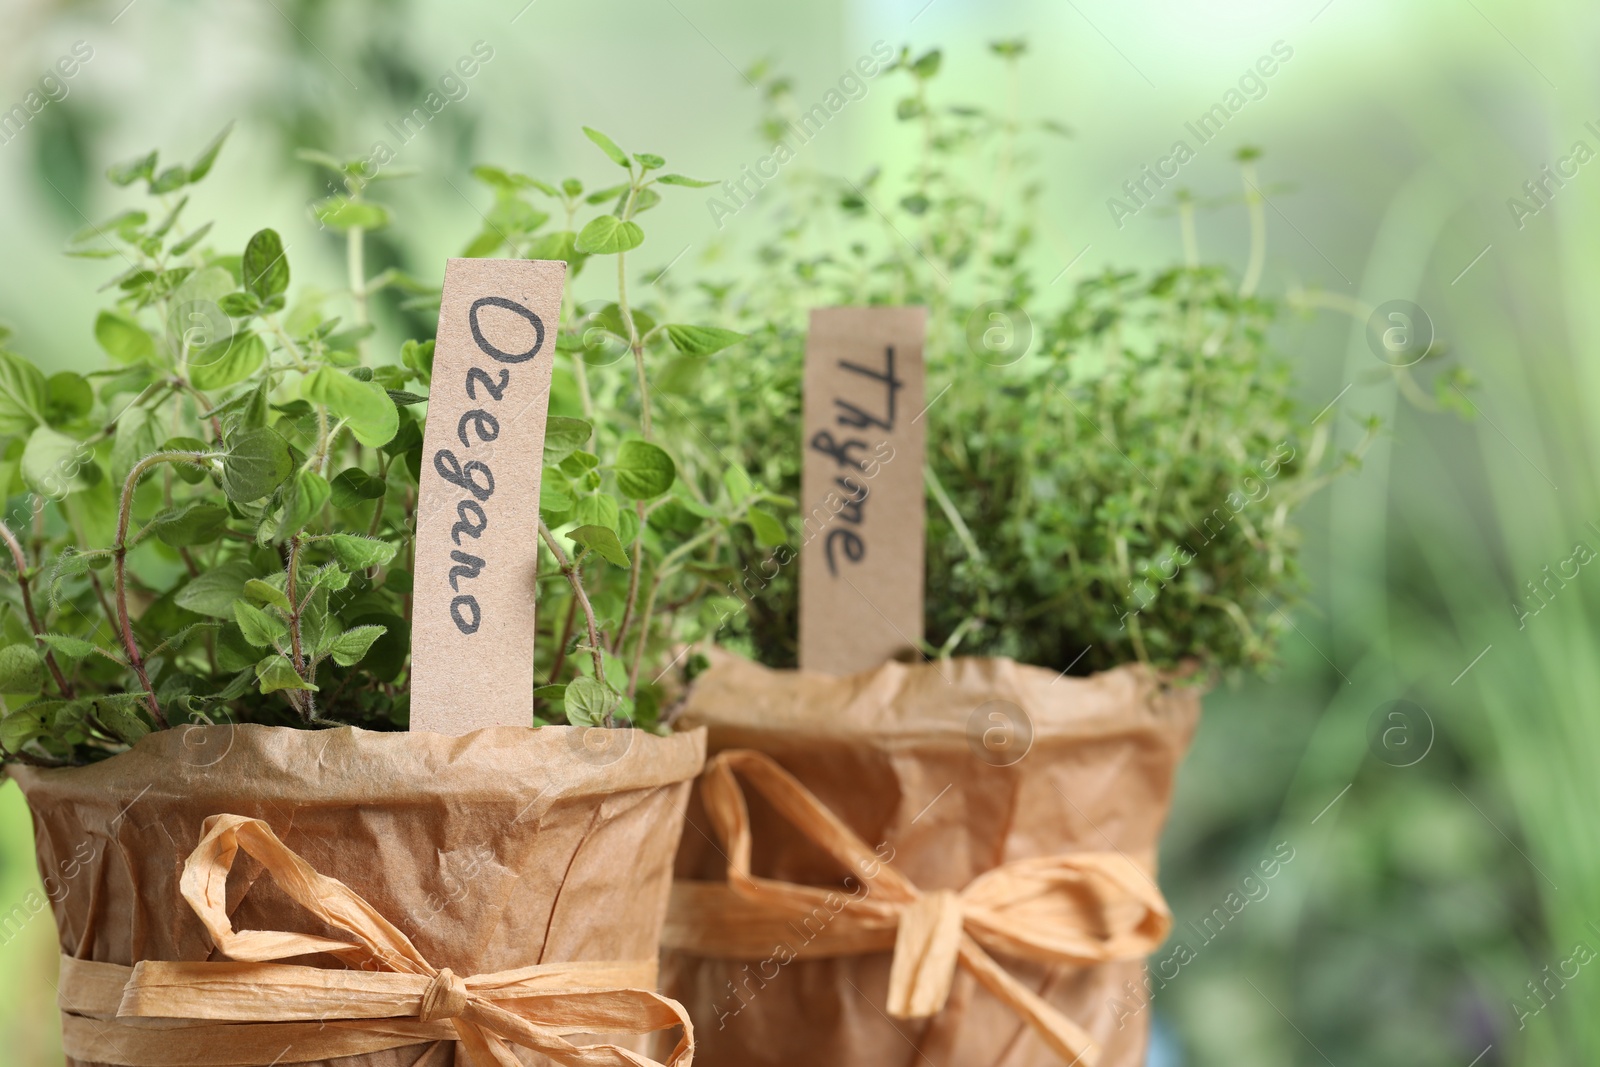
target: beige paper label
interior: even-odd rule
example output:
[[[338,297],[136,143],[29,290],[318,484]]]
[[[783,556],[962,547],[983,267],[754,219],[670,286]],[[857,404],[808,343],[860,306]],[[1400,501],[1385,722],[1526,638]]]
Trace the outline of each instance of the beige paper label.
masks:
[[[919,645],[923,634],[924,566],[924,503],[923,468],[925,449],[923,348],[927,313],[922,307],[839,307],[815,309],[810,314],[804,389],[804,453],[802,477],[802,537],[799,613],[799,663],[802,669],[841,674],[870,669]]]
[[[540,477],[557,329],[566,267],[563,262],[492,259],[449,259],[446,268],[432,374],[418,502],[413,603],[410,729],[457,735],[491,725],[533,725],[533,655]]]

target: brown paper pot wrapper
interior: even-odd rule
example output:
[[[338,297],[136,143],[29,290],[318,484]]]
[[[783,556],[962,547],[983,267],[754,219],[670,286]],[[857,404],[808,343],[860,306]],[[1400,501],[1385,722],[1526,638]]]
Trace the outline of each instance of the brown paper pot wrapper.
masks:
[[[1196,688],[1170,688],[1145,668],[1127,667],[1076,679],[1005,660],[968,659],[917,665],[890,664],[846,678],[775,670],[727,658],[697,679],[678,724],[708,730],[709,753],[748,748],[771,757],[920,892],[960,891],[999,866],[1045,857],[1120,856],[1152,872],[1176,770],[1198,721],[1201,694]],[[1044,1067],[1065,1062],[964,966],[957,967],[945,1007],[927,1019],[891,1019],[887,1007],[894,934],[882,950],[784,962],[779,940],[802,952],[814,928],[790,921],[764,960],[714,958],[673,947],[721,939],[731,919],[717,924],[682,906],[680,882],[668,921],[662,971],[663,991],[684,1003],[694,1021],[700,1067],[796,1064]],[[994,963],[1082,1029],[1098,1047],[1098,1067],[1137,1067],[1144,1062],[1147,1014],[1119,1021],[1113,1003],[1144,978],[1140,958],[1083,966],[1042,963],[990,950]],[[846,871],[745,781],[753,876],[850,892]],[[677,861],[678,879],[717,883],[727,878],[728,860],[697,788]],[[1169,921],[1152,881],[1139,871],[1164,916]]]
[[[67,769],[10,768],[32,809],[39,865],[51,894],[64,957],[130,966],[142,961],[222,960],[213,935],[180,893],[180,879],[208,818],[224,812],[260,821],[317,873],[343,883],[407,938],[426,962],[463,978],[570,961],[647,961],[655,957],[687,792],[704,759],[703,733],[657,738],[637,731],[617,732],[602,746],[575,728],[486,728],[461,737],[342,728],[316,732],[246,725],[182,728],[149,735],[130,751],[90,767]],[[217,885],[218,919],[238,931],[279,931],[350,940],[297,904],[245,846]],[[351,1067],[432,1067],[468,1062],[448,1039],[319,1060],[302,1059],[261,1027],[240,1025],[238,1045],[273,1046],[258,1059],[217,1049],[207,1063],[317,1063]],[[68,1063],[83,1065],[124,1061],[94,1047],[116,1048],[116,1032],[68,1019]],[[347,963],[321,952],[285,962],[343,969]],[[547,1064],[546,1057],[518,1048],[518,1063]],[[616,1042],[641,1048],[644,1037]]]

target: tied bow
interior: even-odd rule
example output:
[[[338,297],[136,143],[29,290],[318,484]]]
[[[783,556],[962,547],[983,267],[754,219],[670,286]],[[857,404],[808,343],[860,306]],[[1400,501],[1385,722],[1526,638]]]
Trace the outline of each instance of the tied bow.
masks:
[[[214,815],[206,820],[200,842],[186,862],[179,889],[229,962],[186,963],[143,961],[132,967],[64,959],[63,1004],[68,1011],[68,1042],[98,1061],[152,1067],[174,1064],[247,1064],[304,1062],[435,1041],[457,1041],[474,1067],[521,1067],[510,1046],[534,1050],[567,1067],[690,1067],[693,1048],[692,1026],[679,1003],[629,984],[654,985],[654,963],[557,963],[465,978],[429,964],[404,934],[345,884],[323,875],[282,843],[264,822],[236,815]],[[351,936],[349,941],[276,931],[234,930],[225,906],[227,875],[240,849],[259,861],[288,896],[322,922]],[[614,1044],[575,1045],[564,1033],[646,1033],[682,1026],[683,1036],[665,1065]],[[330,969],[271,962],[320,953],[335,956],[351,969]]]
[[[728,858],[727,883],[676,882],[663,940],[666,947],[705,957],[759,960],[786,943],[793,958],[818,958],[893,951],[886,1009],[895,1018],[926,1018],[944,1008],[958,965],[1013,1009],[1064,1062],[1094,1065],[1099,1050],[1087,1032],[1002,968],[989,952],[1051,964],[1088,965],[1144,957],[1161,944],[1171,927],[1171,912],[1148,873],[1118,852],[1094,852],[1019,860],[983,873],[959,892],[921,890],[887,862],[776,762],[758,752],[731,749],[710,760],[702,780],[702,798]],[[750,817],[736,770],[803,835],[861,878],[854,893],[752,876]]]

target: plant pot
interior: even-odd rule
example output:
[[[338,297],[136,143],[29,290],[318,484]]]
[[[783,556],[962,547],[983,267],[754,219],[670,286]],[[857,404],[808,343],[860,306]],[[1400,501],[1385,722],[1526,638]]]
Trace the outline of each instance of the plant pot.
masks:
[[[720,661],[696,681],[679,722],[684,729],[706,729],[713,760],[691,804],[664,938],[663,989],[685,1005],[695,1025],[700,1067],[797,1064],[1045,1067],[1074,1061],[1112,1067],[1143,1065],[1148,1015],[1127,1010],[1131,988],[1143,991],[1144,956],[1161,945],[1171,921],[1154,880],[1157,847],[1177,768],[1199,718],[1200,690],[1172,687],[1141,666],[1075,679],[1005,660],[968,659],[916,665],[893,663],[850,677],[774,671],[743,661]]]
[[[613,1032],[652,1030],[676,1009],[649,991],[686,794],[705,757],[702,733],[657,738],[637,731],[496,727],[459,737],[340,729],[312,731],[244,725],[176,729],[147,736],[126,754],[71,770],[11,766],[32,810],[38,856],[60,933],[65,1046],[70,1064],[318,1064],[383,1067],[514,1062],[456,1052],[461,1020],[500,1020],[513,1008],[550,1032],[575,1033],[574,1019],[607,1019]],[[217,961],[272,960],[177,969],[141,964],[139,993],[126,968],[144,961]],[[521,1063],[575,1062],[555,1042],[551,1058],[496,1038]],[[355,983],[339,996],[293,992],[298,984]],[[214,998],[219,974],[244,991],[229,1006]],[[651,1061],[618,1050],[583,1063],[643,1064]],[[172,1010],[173,996],[200,1000],[194,1012]],[[373,998],[395,1000],[388,1023]],[[314,935],[321,942],[246,931]]]

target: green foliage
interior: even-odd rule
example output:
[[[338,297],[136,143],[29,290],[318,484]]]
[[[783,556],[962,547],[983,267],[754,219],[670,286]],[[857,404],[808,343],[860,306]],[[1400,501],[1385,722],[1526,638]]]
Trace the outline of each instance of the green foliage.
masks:
[[[16,573],[4,605],[0,676],[10,700],[0,731],[7,758],[77,763],[113,753],[153,729],[191,722],[242,721],[311,726],[339,722],[386,729],[404,721],[405,697],[392,664],[373,652],[392,626],[403,643],[409,574],[394,562],[410,536],[415,464],[378,448],[418,425],[387,394],[422,376],[415,367],[365,368],[366,299],[392,280],[353,277],[351,318],[334,317],[314,298],[290,307],[291,262],[277,233],[263,228],[233,253],[208,246],[209,225],[185,229],[181,188],[206,177],[227,131],[190,163],[161,170],[154,153],[110,169],[113,184],[145,186],[152,208],[129,210],[72,237],[69,254],[120,261],[126,268],[112,280],[117,304],[100,312],[89,330],[109,359],[106,370],[46,379],[19,355],[0,353],[0,482],[11,487],[6,535]],[[337,502],[327,479],[339,470]],[[362,203],[359,182],[346,200]],[[420,433],[407,446],[420,454]]]
[[[38,691],[43,685],[43,663],[35,649],[27,645],[11,645],[0,650],[0,693],[29,693]]]
[[[619,492],[631,500],[647,500],[662,495],[670,489],[676,478],[675,464],[663,449],[643,441],[632,440],[623,442],[619,449],[614,467]]]
[[[712,449],[697,418],[688,417],[678,389],[686,358],[700,358],[741,343],[744,333],[708,325],[668,323],[668,289],[652,285],[646,302],[628,289],[628,257],[647,240],[639,217],[662,201],[657,186],[693,187],[706,184],[661,170],[667,161],[651,153],[630,154],[600,131],[584,130],[608,161],[626,171],[627,181],[590,190],[576,177],[554,184],[494,166],[476,166],[473,173],[496,197],[485,227],[466,247],[468,256],[499,253],[564,260],[569,264],[541,483],[541,560],[536,671],[545,683],[535,693],[539,719],[600,726],[622,721],[653,727],[667,691],[661,683],[683,644],[715,634],[722,617],[702,609],[737,578],[739,542],[747,537],[755,505],[792,506],[785,498],[755,489],[738,495],[727,488],[730,451]],[[615,256],[604,268],[617,279],[614,300],[578,303],[571,283],[597,258]],[[782,527],[777,517],[765,512],[761,521]]]
[[[686,291],[657,275],[643,298],[629,289],[629,258],[647,239],[640,217],[663,200],[659,188],[701,185],[593,130],[584,132],[627,180],[591,190],[574,177],[557,184],[486,164],[472,171],[494,198],[465,254],[563,259],[570,266],[559,326],[540,498],[536,715],[539,721],[656,726],[684,645],[715,637],[780,665],[793,662],[795,544],[815,523],[789,519],[798,487],[804,310],[830,302],[929,306],[928,651],[994,654],[1080,672],[1138,659],[1171,669],[1195,659],[1213,668],[1266,663],[1296,584],[1293,507],[1355,457],[1326,457],[1326,426],[1310,427],[1293,410],[1286,365],[1266,341],[1278,307],[1216,268],[1192,266],[1144,277],[1109,271],[1055,297],[1040,279],[1021,121],[930,99],[943,61],[932,52],[894,64],[910,90],[897,106],[926,153],[909,171],[844,181],[797,177],[779,231],[738,284]],[[366,235],[393,222],[364,163],[303,152],[344,184],[314,214],[346,243],[351,274],[343,315],[318,293],[292,299],[292,264],[277,233],[261,229],[236,254],[211,248],[205,227],[185,231],[177,189],[204,176],[215,150],[193,165],[158,172],[154,154],[114,169],[113,181],[144,184],[155,201],[73,236],[70,253],[127,260],[90,331],[109,360],[104,371],[46,377],[23,358],[0,349],[0,477],[35,513],[25,547],[16,542],[17,599],[1,607],[0,676],[22,690],[0,732],[11,756],[48,762],[96,759],[152,728],[206,720],[393,728],[406,723],[412,540],[433,344],[423,337],[374,354],[369,300],[392,288],[408,310],[436,305],[437,291],[394,270],[363,276]],[[572,285],[593,259],[614,257],[615,296],[580,303]],[[1024,48],[1014,42],[993,50],[1011,70]]]
[[[579,234],[574,245],[576,251],[588,254],[611,254],[629,251],[640,246],[644,239],[643,231],[637,223],[621,220],[609,215],[602,215],[590,221]]]
[[[351,274],[342,315],[319,293],[293,294],[291,260],[278,233],[262,228],[238,251],[208,246],[209,225],[185,230],[177,190],[206,176],[222,143],[220,137],[191,165],[160,170],[154,153],[111,169],[115,185],[143,184],[154,201],[73,236],[70,254],[126,261],[90,331],[108,360],[103,371],[47,377],[24,358],[0,348],[0,483],[12,492],[6,538],[16,570],[0,609],[0,686],[10,710],[0,721],[0,756],[43,763],[85,762],[118,751],[149,731],[185,723],[234,721],[314,727],[338,722],[389,730],[406,724],[412,543],[433,340],[408,338],[393,355],[371,352],[370,300],[392,288],[409,310],[437,304],[437,291],[394,270],[363,276],[366,233],[392,223],[390,209],[368,197],[375,178],[364,163],[304,151],[301,158],[335,173],[344,191],[314,204],[314,215],[345,242]],[[496,197],[466,254],[563,258],[575,277],[593,256],[616,256],[616,297],[594,308],[563,300],[540,504],[539,721],[655,726],[665,691],[654,680],[680,643],[708,632],[702,602],[733,570],[738,534],[755,522],[768,533],[779,520],[752,507],[773,495],[727,489],[727,462],[705,451],[692,423],[652,417],[650,376],[689,354],[703,356],[739,343],[743,334],[710,326],[656,324],[663,310],[629,299],[626,255],[645,240],[637,215],[661,202],[655,185],[695,186],[649,152],[631,155],[594,130],[587,134],[629,180],[587,194],[577,178],[559,185],[485,165],[472,172]],[[557,200],[559,212],[539,209],[530,196]]]
[[[1193,660],[1213,669],[1269,663],[1297,587],[1295,509],[1307,495],[1358,458],[1327,454],[1328,418],[1315,427],[1293,404],[1287,363],[1268,343],[1280,307],[1215,267],[1193,265],[1147,275],[1113,271],[1053,289],[1072,251],[1040,248],[1035,206],[1043,188],[1031,173],[1028,135],[1060,129],[977,106],[950,106],[934,98],[942,57],[936,50],[895,64],[906,91],[895,110],[921,151],[901,173],[874,169],[852,181],[796,172],[775,201],[776,232],[756,256],[764,269],[708,295],[752,340],[713,358],[683,407],[725,453],[743,456],[751,477],[793,496],[799,489],[801,388],[807,308],[832,304],[923,304],[929,307],[927,413],[927,653],[998,655],[1081,674],[1138,659],[1174,670]],[[744,604],[722,637],[774,666],[793,666],[797,581],[775,524],[751,514],[736,588]],[[765,128],[782,135],[787,83],[771,78],[764,87],[775,111]],[[1014,87],[1021,42],[1000,42],[994,52]],[[685,354],[706,355],[715,345],[686,330],[672,337]],[[802,515],[800,541],[826,527],[827,514]]]

